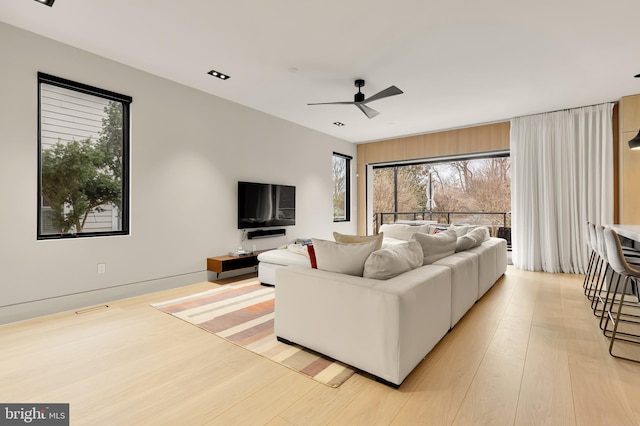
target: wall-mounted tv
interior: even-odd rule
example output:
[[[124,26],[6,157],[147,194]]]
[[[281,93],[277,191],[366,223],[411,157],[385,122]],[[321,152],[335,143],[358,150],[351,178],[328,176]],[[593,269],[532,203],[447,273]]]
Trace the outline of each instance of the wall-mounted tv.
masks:
[[[260,183],[246,182],[238,181],[238,229],[256,228],[265,227],[295,225],[295,186]]]

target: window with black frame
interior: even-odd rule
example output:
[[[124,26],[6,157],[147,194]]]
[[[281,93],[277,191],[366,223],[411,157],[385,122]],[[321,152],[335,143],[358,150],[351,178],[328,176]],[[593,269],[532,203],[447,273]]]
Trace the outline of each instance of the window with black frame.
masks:
[[[350,192],[350,164],[352,157],[334,152],[333,155],[333,218],[334,222],[346,221],[350,221],[350,201],[351,197]]]
[[[129,233],[129,118],[131,97],[38,72],[38,214],[37,239],[115,235],[125,235]]]

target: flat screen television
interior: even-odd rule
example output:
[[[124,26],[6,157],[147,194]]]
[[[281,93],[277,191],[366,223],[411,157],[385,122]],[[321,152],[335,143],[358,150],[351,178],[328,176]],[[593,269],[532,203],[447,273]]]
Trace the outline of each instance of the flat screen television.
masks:
[[[263,227],[284,226],[295,225],[295,186],[285,185],[246,182],[238,181],[238,229],[259,228]]]

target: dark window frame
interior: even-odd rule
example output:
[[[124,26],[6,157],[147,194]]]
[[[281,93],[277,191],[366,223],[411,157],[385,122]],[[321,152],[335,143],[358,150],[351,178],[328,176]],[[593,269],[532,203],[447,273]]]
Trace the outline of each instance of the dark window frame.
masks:
[[[333,217],[333,222],[347,222],[351,221],[351,161],[353,157],[343,154],[337,152],[333,152],[332,157],[332,167],[335,156],[336,157],[346,160],[345,171],[345,218],[339,218]],[[334,183],[334,189],[335,187],[335,181]],[[333,203],[333,197],[332,200]]]
[[[37,114],[38,151],[37,172],[38,176],[37,183],[37,240],[55,240],[60,239],[130,235],[130,107],[132,97],[48,74],[38,71],[37,78],[38,109]],[[42,223],[42,209],[43,205],[42,196],[42,119],[41,115],[42,109],[42,97],[41,88],[43,83],[117,102],[122,105],[122,139],[123,143],[122,152],[122,174],[121,225],[121,229],[114,231],[98,231],[74,233],[55,233],[43,234]]]

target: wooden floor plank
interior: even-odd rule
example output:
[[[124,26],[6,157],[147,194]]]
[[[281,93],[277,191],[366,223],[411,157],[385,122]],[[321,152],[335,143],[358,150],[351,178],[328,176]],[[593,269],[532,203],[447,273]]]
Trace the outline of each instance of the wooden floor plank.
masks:
[[[495,425],[513,425],[518,401],[518,396],[524,364],[524,358],[514,357],[497,352],[488,351],[482,362],[454,421],[453,425],[468,425],[472,424]]]

